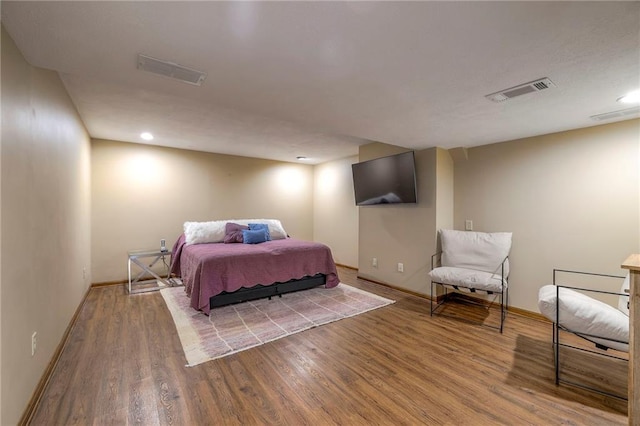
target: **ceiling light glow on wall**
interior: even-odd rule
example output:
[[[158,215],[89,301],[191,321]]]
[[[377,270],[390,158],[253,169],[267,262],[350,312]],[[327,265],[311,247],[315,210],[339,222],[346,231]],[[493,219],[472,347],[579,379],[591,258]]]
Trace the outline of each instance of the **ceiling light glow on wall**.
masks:
[[[140,134],[140,136],[143,140],[150,141],[154,139],[153,135],[151,133],[147,132],[144,132]]]
[[[618,102],[626,104],[631,104],[640,103],[640,90],[635,90],[617,99]]]
[[[274,169],[276,185],[275,186],[278,190],[278,195],[282,201],[282,199],[297,199],[312,185],[309,179],[309,175],[306,171],[306,167],[290,164]]]
[[[141,150],[126,157],[118,164],[119,168],[117,175],[126,185],[134,190],[140,190],[144,191],[145,197],[150,197],[153,192],[148,192],[157,190],[153,188],[163,187],[157,185],[157,179],[163,168],[153,151]]]

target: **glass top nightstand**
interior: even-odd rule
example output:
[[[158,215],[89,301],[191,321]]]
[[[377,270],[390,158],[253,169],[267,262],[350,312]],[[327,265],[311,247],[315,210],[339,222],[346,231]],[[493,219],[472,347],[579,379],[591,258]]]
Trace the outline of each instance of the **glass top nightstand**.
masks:
[[[143,250],[133,250],[128,252],[128,290],[129,294],[141,293],[159,290],[172,285],[170,278],[170,272],[171,252],[158,249],[147,249]],[[158,274],[153,268],[160,260],[164,269],[163,273],[164,277]],[[132,264],[138,267],[140,270],[134,278],[132,278]]]

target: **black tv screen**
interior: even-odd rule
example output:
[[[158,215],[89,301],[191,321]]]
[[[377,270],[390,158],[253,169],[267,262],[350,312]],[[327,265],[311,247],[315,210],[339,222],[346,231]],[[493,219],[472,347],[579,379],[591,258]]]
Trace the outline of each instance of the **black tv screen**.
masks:
[[[356,205],[361,206],[383,204],[410,203],[417,203],[417,196],[414,151],[408,152],[353,164],[352,168]]]

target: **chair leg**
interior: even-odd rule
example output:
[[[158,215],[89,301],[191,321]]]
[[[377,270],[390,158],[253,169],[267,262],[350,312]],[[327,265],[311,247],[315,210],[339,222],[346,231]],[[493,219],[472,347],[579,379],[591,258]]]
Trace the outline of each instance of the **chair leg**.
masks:
[[[431,287],[430,304],[430,316],[433,316],[433,292],[434,284],[432,280],[431,282]]]
[[[552,323],[553,330],[553,334],[555,354],[554,353],[555,371],[555,384],[559,386],[560,380],[560,352],[559,346],[560,348],[559,341],[560,340],[559,333],[559,329],[557,323]]]
[[[507,314],[508,314],[509,298],[509,288],[507,285],[506,292],[506,300]]]
[[[500,303],[501,307],[500,320],[500,332],[502,335],[503,331],[503,326],[505,317],[504,304],[505,295],[504,290],[501,292],[500,299],[501,299]]]
[[[505,291],[506,291],[506,296],[505,313],[505,320],[508,315],[509,301],[509,288],[507,287]]]
[[[503,286],[502,292],[500,294],[500,333],[503,333],[503,330],[504,322],[508,313],[508,308],[509,304],[508,302],[509,298],[508,294],[508,287],[504,288]],[[505,305],[505,301],[506,299],[506,303]]]
[[[430,286],[430,316],[434,316],[434,312],[442,305],[446,303],[448,294],[447,289],[447,285],[431,281]],[[500,292],[500,323],[499,327],[490,324],[490,328],[499,329],[500,333],[503,333],[505,320],[508,313],[508,287]],[[439,284],[443,290],[442,301],[438,302],[435,296],[434,288],[436,288]],[[489,307],[490,309],[494,304],[496,299],[493,298]],[[486,292],[490,294],[498,296],[498,292]],[[456,288],[458,287],[454,286],[452,287]],[[434,298],[436,301],[434,304]]]

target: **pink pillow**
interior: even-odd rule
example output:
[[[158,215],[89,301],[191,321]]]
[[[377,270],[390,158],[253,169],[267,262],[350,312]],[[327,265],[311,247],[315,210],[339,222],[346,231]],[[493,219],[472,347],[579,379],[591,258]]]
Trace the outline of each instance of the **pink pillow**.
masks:
[[[238,224],[230,222],[227,222],[225,226],[225,233],[224,242],[225,244],[232,243],[243,243],[243,235],[242,230],[247,230],[250,228],[247,226]]]

